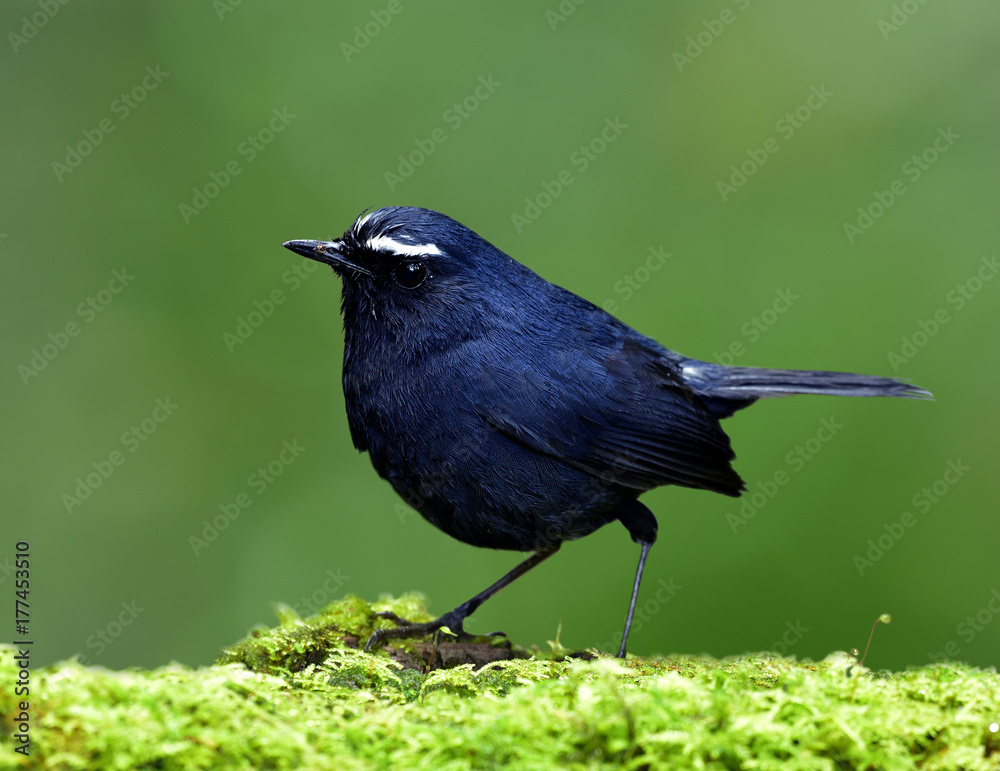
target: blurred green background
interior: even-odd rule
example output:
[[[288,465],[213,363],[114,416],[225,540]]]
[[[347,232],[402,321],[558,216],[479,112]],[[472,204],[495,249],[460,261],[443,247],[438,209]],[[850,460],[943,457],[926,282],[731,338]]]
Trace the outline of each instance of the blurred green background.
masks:
[[[459,4],[407,2],[130,4],[41,1],[4,4],[2,237],[4,489],[0,590],[12,608],[14,543],[30,541],[36,662],[72,656],[109,667],[208,662],[284,602],[306,613],[346,593],[425,592],[442,613],[487,586],[522,557],[456,543],[407,510],[350,444],[340,383],[339,281],[280,247],[287,238],[335,238],[365,207],[422,205],[450,214],[546,277],[604,306],[641,331],[690,356],[763,366],[836,369],[906,377],[934,391],[936,402],[802,398],[762,403],[725,422],[753,497],[740,500],[666,487],[643,497],[661,521],[630,646],[634,652],[735,654],[768,648],[812,659],[863,644],[877,615],[891,611],[895,622],[876,635],[870,665],[898,668],[946,655],[982,665],[997,664],[1000,644],[997,500],[1000,279],[996,277],[1000,10],[995,3],[641,3]],[[575,544],[486,604],[466,626],[472,630],[502,629],[523,645],[551,641],[610,649],[621,625],[639,549],[614,524]]]

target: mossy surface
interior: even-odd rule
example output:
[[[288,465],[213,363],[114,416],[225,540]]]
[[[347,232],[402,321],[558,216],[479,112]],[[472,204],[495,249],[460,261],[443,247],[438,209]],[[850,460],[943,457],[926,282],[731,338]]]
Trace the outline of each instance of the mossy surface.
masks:
[[[270,769],[469,768],[864,769],[1000,769],[1000,676],[953,662],[896,673],[861,672],[847,654],[833,654],[817,664],[763,654],[718,661],[702,658],[618,660],[601,654],[590,661],[553,655],[534,657],[493,640],[478,644],[516,658],[428,671],[420,664],[438,653],[432,646],[409,643],[395,650],[407,667],[384,650],[368,656],[356,647],[377,623],[372,605],[350,597],[303,621],[283,612],[280,627],[259,631],[224,653],[217,665],[193,670],[176,664],[152,670],[113,672],[68,661],[31,672],[31,752],[27,758],[14,752],[16,701],[12,686],[0,688],[0,768],[105,769]],[[375,605],[417,621],[427,612],[415,595]],[[17,673],[13,647],[0,645],[0,683],[12,684]]]

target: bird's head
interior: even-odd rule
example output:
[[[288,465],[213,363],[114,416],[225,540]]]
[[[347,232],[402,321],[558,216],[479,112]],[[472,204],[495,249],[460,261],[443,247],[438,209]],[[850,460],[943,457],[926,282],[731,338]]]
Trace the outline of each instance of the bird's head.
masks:
[[[303,256],[329,265],[341,277],[343,284],[342,312],[348,334],[356,326],[376,325],[399,334],[435,330],[439,334],[467,325],[474,326],[498,295],[509,295],[509,287],[517,285],[528,270],[472,231],[446,215],[423,208],[397,206],[379,209],[362,215],[340,238],[330,241],[298,240],[285,242],[285,247]]]

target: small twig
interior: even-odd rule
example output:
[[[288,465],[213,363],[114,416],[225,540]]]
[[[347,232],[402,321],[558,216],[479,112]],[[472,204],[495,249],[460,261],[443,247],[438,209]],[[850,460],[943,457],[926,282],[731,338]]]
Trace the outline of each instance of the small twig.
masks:
[[[884,613],[877,618],[873,624],[871,632],[863,654],[857,665],[860,668],[862,668],[873,638],[875,629],[879,622],[886,624],[891,623],[892,618],[890,614]],[[849,678],[854,665],[850,665],[846,670],[846,674]],[[858,649],[852,649],[851,653],[856,656],[858,653]]]

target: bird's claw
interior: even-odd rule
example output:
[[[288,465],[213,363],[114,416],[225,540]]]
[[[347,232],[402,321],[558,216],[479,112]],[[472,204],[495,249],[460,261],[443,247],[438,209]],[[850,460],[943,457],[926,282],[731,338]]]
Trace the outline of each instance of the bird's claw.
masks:
[[[377,617],[390,620],[398,625],[394,628],[382,628],[374,630],[363,649],[367,652],[391,638],[406,638],[421,637],[434,634],[438,637],[446,630],[452,636],[458,639],[466,639],[472,637],[463,630],[464,617],[459,616],[453,611],[448,613],[433,621],[421,623],[412,623],[401,618],[391,611],[383,611],[373,614]]]

